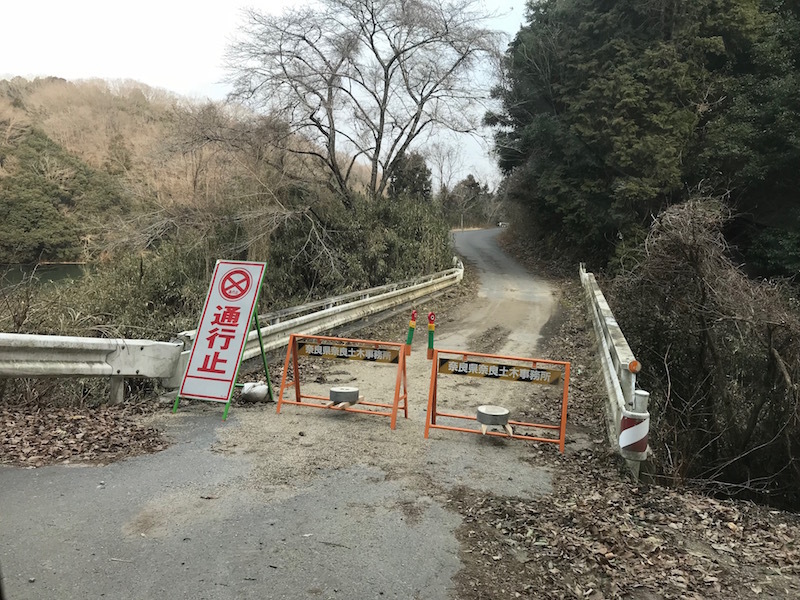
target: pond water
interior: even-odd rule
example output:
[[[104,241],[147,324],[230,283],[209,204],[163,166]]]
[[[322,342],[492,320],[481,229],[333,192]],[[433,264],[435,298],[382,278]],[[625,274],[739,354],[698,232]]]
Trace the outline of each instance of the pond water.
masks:
[[[20,283],[23,279],[33,274],[40,283],[70,279],[78,279],[82,277],[89,265],[74,264],[54,264],[38,265],[14,264],[0,264],[0,285],[5,286],[12,285]]]

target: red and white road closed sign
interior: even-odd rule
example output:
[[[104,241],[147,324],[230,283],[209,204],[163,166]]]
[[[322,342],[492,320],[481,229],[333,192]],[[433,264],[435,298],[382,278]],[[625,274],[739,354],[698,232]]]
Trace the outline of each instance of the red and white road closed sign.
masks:
[[[179,397],[209,401],[228,402],[233,388],[242,354],[245,345],[266,264],[235,261],[218,261],[215,270],[206,300],[187,368],[180,388]]]

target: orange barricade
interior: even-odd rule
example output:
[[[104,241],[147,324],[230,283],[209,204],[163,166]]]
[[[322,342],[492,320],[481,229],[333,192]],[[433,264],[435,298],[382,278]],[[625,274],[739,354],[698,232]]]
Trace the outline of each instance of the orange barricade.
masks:
[[[463,351],[434,349],[432,360],[432,369],[424,437],[428,438],[430,429],[440,429],[497,436],[559,444],[560,451],[564,453],[570,367],[569,362],[507,356]],[[520,421],[508,420],[510,426],[554,431],[558,433],[558,438],[499,432],[437,424],[437,417],[478,421],[476,416],[440,412],[437,408],[438,373],[447,373],[535,384],[557,384],[560,380],[563,386],[559,424],[532,423]],[[492,359],[507,363],[490,362]],[[481,360],[472,361],[468,358],[476,358]]]
[[[289,404],[380,416],[389,416],[391,420],[390,427],[395,430],[398,409],[402,408],[405,418],[408,418],[408,400],[406,366],[406,345],[401,343],[313,335],[291,334],[286,355],[277,406],[277,413],[280,413],[282,405]],[[299,366],[298,361],[300,356],[350,360],[363,360],[384,364],[397,364],[397,371],[393,402],[391,404],[361,401],[356,405],[339,408],[332,405],[325,396],[305,395],[301,393]],[[294,400],[284,399],[284,392],[291,384],[294,388]],[[355,406],[363,406],[389,409],[388,411],[360,408]],[[291,366],[292,380],[288,379]]]

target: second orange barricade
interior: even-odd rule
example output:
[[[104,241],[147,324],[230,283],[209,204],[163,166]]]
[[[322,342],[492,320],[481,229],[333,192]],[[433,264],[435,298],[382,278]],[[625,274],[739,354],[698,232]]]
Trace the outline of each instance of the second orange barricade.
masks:
[[[428,438],[430,429],[439,429],[559,444],[560,452],[564,452],[570,369],[570,362],[498,355],[457,350],[445,350],[434,349],[424,438]],[[562,385],[558,423],[540,423],[510,420],[508,411],[502,407],[489,405],[480,407],[477,416],[440,411],[438,407],[438,378],[440,374],[479,377],[526,384]],[[437,418],[479,421],[481,426],[477,429],[442,424]],[[544,433],[537,436],[527,433],[514,433],[514,430],[539,430]],[[503,426],[504,432],[488,431],[489,426]],[[559,437],[545,436],[545,432],[551,432]]]

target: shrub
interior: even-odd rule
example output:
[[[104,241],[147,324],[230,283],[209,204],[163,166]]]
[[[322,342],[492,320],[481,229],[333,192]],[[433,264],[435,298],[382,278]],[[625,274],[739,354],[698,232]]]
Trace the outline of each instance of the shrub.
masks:
[[[296,214],[275,230],[270,243],[267,294],[270,304],[276,306],[295,304],[332,294],[381,285],[448,268],[451,264],[452,250],[449,229],[441,216],[429,203],[408,199],[379,199],[371,201],[356,197],[352,211],[345,211],[335,202],[323,203],[310,210]]]
[[[646,366],[640,381],[643,388],[651,390],[651,443],[661,473],[677,482],[689,482],[727,493],[743,495],[797,508],[800,504],[800,470],[795,459],[800,449],[800,412],[800,317],[797,300],[784,284],[752,281],[728,258],[728,250],[721,231],[728,216],[722,204],[708,199],[697,199],[667,209],[656,219],[643,246],[620,261],[620,272],[615,278],[612,293],[614,310],[635,352]]]

